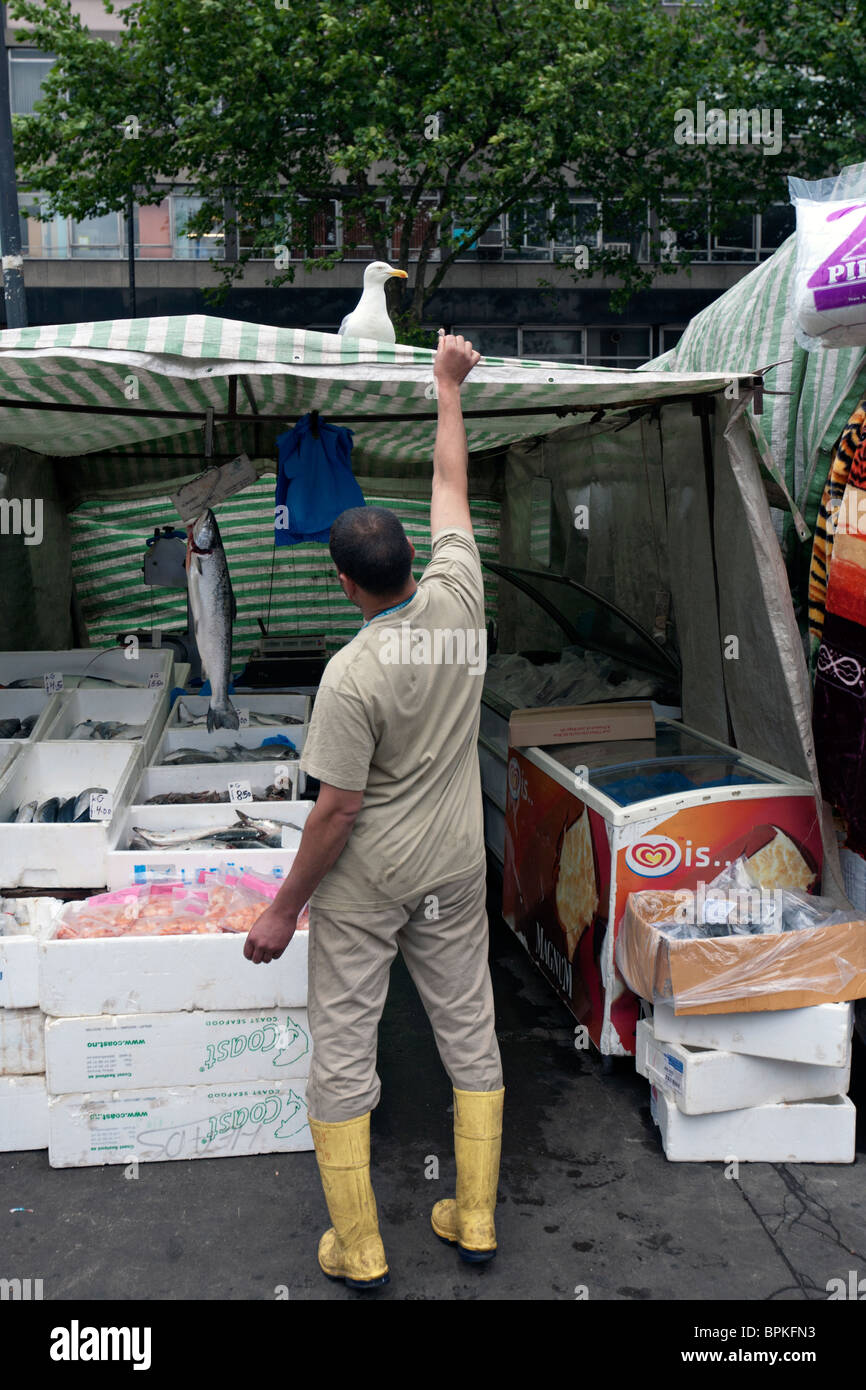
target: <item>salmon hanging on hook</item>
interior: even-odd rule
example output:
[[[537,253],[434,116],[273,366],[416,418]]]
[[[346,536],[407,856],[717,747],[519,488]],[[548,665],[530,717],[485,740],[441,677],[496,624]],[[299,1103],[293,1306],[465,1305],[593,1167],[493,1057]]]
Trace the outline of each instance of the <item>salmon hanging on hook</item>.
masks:
[[[208,732],[220,728],[238,729],[239,716],[228,695],[231,666],[233,624],[237,609],[224,549],[215,515],[207,508],[187,529],[188,538],[186,559],[189,599],[195,637],[202,665],[202,673],[210,682],[211,692],[207,718]]]

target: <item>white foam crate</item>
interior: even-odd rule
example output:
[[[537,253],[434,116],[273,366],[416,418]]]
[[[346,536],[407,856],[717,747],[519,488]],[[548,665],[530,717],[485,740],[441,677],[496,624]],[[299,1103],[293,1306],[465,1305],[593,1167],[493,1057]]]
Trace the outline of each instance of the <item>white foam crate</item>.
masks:
[[[238,803],[237,808],[250,816],[271,819],[291,827],[283,848],[199,850],[192,848],[185,850],[168,849],[134,850],[127,849],[134,827],[157,831],[168,831],[180,827],[192,831],[209,827],[224,828],[236,822],[235,807],[231,804],[211,804],[140,806],[127,808],[116,821],[114,842],[104,858],[108,887],[114,889],[148,881],[156,877],[170,878],[189,883],[195,882],[202,871],[213,871],[225,865],[237,872],[245,871],[270,876],[275,870],[280,878],[288,873],[301,839],[303,826],[315,803],[307,801]]]
[[[239,713],[244,710],[265,715],[272,713],[293,716],[299,719],[301,725],[309,723],[311,700],[309,695],[288,693],[233,693],[230,697],[233,705]],[[210,702],[208,696],[184,695],[175,700],[166,726],[171,729],[185,727],[180,717],[180,703],[191,714],[197,717],[206,715]],[[281,724],[273,726],[274,730],[286,732],[291,738],[291,730],[300,725]],[[262,728],[267,735],[272,726],[254,725],[255,729]],[[206,731],[206,726],[185,726],[202,728]]]
[[[279,960],[255,965],[243,956],[245,933],[233,933],[50,940],[39,945],[39,1002],[43,1012],[53,1017],[161,1013],[195,1010],[296,1008],[306,1007],[308,930],[299,928]]]
[[[304,1151],[314,1148],[307,1118],[304,1078],[275,1083],[256,1082],[224,1088],[204,1085],[54,1096],[48,1105],[49,1161],[52,1167],[75,1167],[165,1161]]]
[[[304,1077],[310,1072],[311,1046],[306,1009],[272,1009],[245,1011],[199,1011],[50,1019],[45,1030],[46,1079],[50,1094],[202,1084],[216,1085]]]
[[[107,740],[111,742],[137,742],[142,746],[145,762],[149,760],[163,732],[168,712],[169,687],[165,686],[160,689],[126,690],[86,690],[63,692],[54,713],[43,734],[44,741],[69,741],[76,726],[83,721],[115,721],[142,727],[142,735],[126,740]],[[107,741],[94,739],[73,740],[90,744]]]
[[[47,695],[43,689],[30,689],[10,690],[0,689],[0,720],[10,717],[22,719],[36,713],[38,717],[28,739],[0,740],[0,748],[5,748],[7,742],[14,743],[21,747],[39,741],[44,735],[45,730],[55,716],[59,703],[59,695]]]
[[[168,685],[173,667],[173,651],[168,648],[151,649],[140,647],[136,658],[130,659],[126,653],[131,648],[115,647],[60,650],[16,651],[0,653],[0,685],[7,686],[14,680],[41,677],[50,672],[58,672],[73,678],[68,687],[73,688],[76,676],[91,679],[90,688],[100,688],[102,682],[96,682],[96,677],[119,681],[123,685],[146,688],[150,680],[160,680],[162,685]]]
[[[38,982],[38,944],[35,937],[27,935],[1,936],[0,937],[0,1009],[9,1010],[29,1008],[37,1005],[39,997]]]
[[[657,1041],[673,1042],[737,1053],[824,1066],[850,1067],[853,1024],[853,1003],[828,1004],[788,1010],[706,1015],[676,1015],[672,1005],[656,998],[653,1015],[653,1030]]]
[[[45,1073],[44,1014],[37,1008],[0,1009],[0,1075],[29,1075]]]
[[[682,1162],[729,1162],[806,1163],[853,1163],[855,1156],[856,1108],[846,1096],[758,1106],[710,1114],[686,1115],[677,1106],[673,1099],[657,1088],[653,1088],[651,1111],[661,1133],[663,1147],[668,1160]]]
[[[23,748],[29,746],[30,741],[20,740],[0,740],[0,776],[17,757]]]
[[[167,728],[160,741],[152,758],[152,766],[163,766],[166,755],[179,749],[190,748],[207,752],[216,745],[230,746],[236,744],[251,749],[258,749],[265,739],[282,734],[293,744],[299,755],[303,747],[307,730],[307,725],[279,727],[272,730],[266,728],[220,729],[210,733],[205,729],[194,728],[186,729],[175,727]],[[276,756],[272,764],[268,758],[261,759],[262,765],[269,768],[285,760]],[[223,764],[207,764],[219,766]]]
[[[113,796],[113,815],[115,819],[128,801],[141,769],[143,752],[136,744],[95,741],[50,744],[44,741],[25,748],[0,777],[0,885],[7,889],[15,887],[70,888],[100,888],[106,883],[106,852],[113,838],[112,821],[75,824],[9,824],[9,819],[22,803],[76,795],[90,786],[103,787]]]
[[[132,795],[132,806],[144,806],[150,797],[183,791],[188,792],[213,791],[227,794],[229,781],[249,782],[255,800],[260,801],[263,793],[278,774],[292,794],[292,799],[297,799],[299,770],[297,761],[283,761],[274,764],[257,762],[253,763],[195,764],[176,766],[152,766],[144,768],[139,782]],[[282,804],[278,801],[262,801],[264,805],[272,806]]]
[[[850,1066],[832,1067],[757,1057],[658,1041],[654,1038],[650,1022],[643,1020],[637,1024],[635,1062],[638,1073],[671,1096],[683,1114],[702,1114],[846,1094],[850,1081]]]
[[[29,1076],[0,1076],[0,1152],[12,1152],[28,1150],[44,1149],[48,1147],[48,1096],[44,1075]]]

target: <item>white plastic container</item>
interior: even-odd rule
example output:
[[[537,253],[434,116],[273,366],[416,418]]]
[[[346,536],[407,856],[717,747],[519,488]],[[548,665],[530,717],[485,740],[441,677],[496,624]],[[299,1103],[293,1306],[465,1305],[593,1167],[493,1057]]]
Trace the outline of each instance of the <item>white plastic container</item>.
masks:
[[[192,728],[167,727],[152,759],[152,764],[158,766],[163,764],[167,755],[181,749],[195,749],[206,753],[216,745],[230,746],[238,744],[245,748],[258,749],[266,739],[284,735],[299,753],[303,749],[307,728],[306,724],[271,729],[264,727],[237,729],[219,729],[210,734],[206,729]],[[261,759],[263,767],[270,768],[286,759],[275,757],[271,763],[270,759]],[[231,762],[224,765],[231,767]],[[224,764],[208,764],[220,766]]]
[[[26,747],[0,777],[0,883],[3,887],[98,888],[105,884],[105,853],[113,837],[111,821],[75,824],[9,824],[10,818],[22,803],[76,795],[91,786],[105,788],[113,797],[113,817],[128,803],[142,764],[143,751],[133,743],[92,742],[40,743]]]
[[[312,1052],[306,1010],[269,1009],[253,1011],[199,1011],[56,1019],[48,1020],[45,1036],[47,1085],[51,1094],[151,1087],[221,1084],[307,1077]]]
[[[44,1016],[38,1008],[0,1009],[0,1075],[29,1075],[45,1073]]]
[[[826,1004],[799,1009],[708,1015],[675,1015],[673,1006],[657,999],[654,1006],[653,1031],[657,1041],[684,1043],[691,1046],[831,1067],[850,1067],[854,1006],[850,1003]]]
[[[660,1130],[665,1154],[670,1161],[691,1161],[793,1163],[850,1163],[854,1161],[856,1108],[847,1097],[839,1095],[828,1098],[773,1105],[764,1105],[712,1114],[684,1115],[672,1098],[654,1087],[652,1116]]]
[[[37,719],[28,739],[15,739],[8,741],[22,746],[39,741],[44,735],[45,730],[55,716],[59,703],[59,696],[46,694],[42,689],[2,690],[0,692],[0,720],[12,717],[22,719],[37,714]],[[5,747],[7,740],[1,740],[0,747]]]
[[[90,681],[90,688],[99,688],[107,680],[115,680],[125,686],[146,688],[157,681],[164,687],[169,684],[173,666],[173,651],[169,648],[152,649],[140,647],[135,658],[131,659],[125,654],[133,648],[115,647],[60,650],[14,651],[0,653],[0,684],[5,686],[16,680],[43,676],[48,672],[64,674],[70,677],[64,688],[75,688],[77,676]]]
[[[266,818],[286,825],[282,848],[220,849],[127,849],[133,829],[138,827],[154,831],[169,831],[181,825],[188,832],[209,827],[224,828],[237,822],[233,804],[213,804],[138,806],[127,808],[116,821],[113,843],[104,859],[108,887],[113,889],[149,881],[156,877],[173,878],[183,882],[195,883],[201,871],[211,871],[226,866],[236,872],[246,871],[270,876],[276,870],[281,877],[288,873],[301,839],[303,826],[315,803],[307,801],[238,803],[236,808],[253,818]]]
[[[49,1105],[49,1160],[52,1167],[76,1167],[185,1159],[239,1156],[245,1154],[294,1152],[312,1149],[303,1079],[288,1079],[281,1083],[255,1082],[224,1087],[207,1085],[64,1095],[52,1098]]]
[[[85,721],[114,721],[141,727],[142,733],[137,737],[125,740],[107,740],[108,742],[137,742],[143,748],[144,760],[148,762],[162,734],[168,711],[168,686],[160,689],[128,690],[87,690],[64,692],[59,698],[59,704],[43,735],[46,741],[68,741],[77,725]],[[89,745],[106,740],[82,739],[75,740]]]
[[[77,1017],[83,1015],[169,1013],[197,1009],[208,1010],[296,1008],[306,1007],[308,931],[298,929],[280,960],[255,966],[243,956],[245,934],[227,934],[50,940],[39,946],[39,980],[40,1008],[52,1017]]]
[[[271,692],[256,694],[232,694],[230,698],[235,709],[241,714],[246,711],[267,715],[271,713],[293,716],[299,720],[301,724],[253,725],[254,729],[263,728],[266,735],[275,730],[285,732],[290,738],[292,729],[309,723],[311,700],[309,695]],[[175,701],[170,714],[167,727],[172,729],[185,727],[180,716],[180,704],[190,714],[197,717],[205,716],[210,702],[208,696],[184,695]],[[207,733],[206,726],[185,726],[197,728]]]
[[[145,767],[132,797],[132,806],[143,806],[153,796],[179,792],[215,791],[227,794],[229,782],[248,782],[255,800],[260,801],[266,789],[278,776],[281,784],[291,791],[293,800],[298,798],[298,761],[284,761],[275,764],[258,762],[252,763],[191,764],[178,766]],[[279,802],[263,801],[266,806],[280,805]]]
[[[44,1075],[28,1076],[0,1076],[0,1152],[13,1152],[48,1148],[48,1096]]]
[[[659,1089],[670,1095],[683,1114],[702,1114],[846,1094],[850,1080],[850,1067],[832,1067],[758,1057],[655,1041],[649,1021],[638,1021],[636,1033],[636,1070]]]
[[[38,1006],[39,995],[38,984],[38,944],[35,937],[27,935],[0,936],[0,1009],[16,1010]]]

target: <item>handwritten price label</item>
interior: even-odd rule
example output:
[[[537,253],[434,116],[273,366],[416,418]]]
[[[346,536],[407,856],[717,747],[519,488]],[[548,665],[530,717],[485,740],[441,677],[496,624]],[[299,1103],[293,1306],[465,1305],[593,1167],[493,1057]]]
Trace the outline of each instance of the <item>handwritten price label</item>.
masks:
[[[50,695],[62,691],[64,687],[63,675],[59,672],[46,672],[43,677],[43,684],[45,692]]]
[[[244,802],[253,800],[251,785],[248,781],[229,781],[228,786],[229,796],[231,802]]]
[[[89,815],[91,821],[107,821],[111,819],[113,811],[113,800],[111,792],[95,792],[90,795]]]
[[[147,684],[147,688],[152,689],[162,688],[165,682],[162,674],[158,672],[151,672],[148,677]]]
[[[239,717],[239,728],[250,728],[250,712],[248,708],[239,709],[237,710]]]

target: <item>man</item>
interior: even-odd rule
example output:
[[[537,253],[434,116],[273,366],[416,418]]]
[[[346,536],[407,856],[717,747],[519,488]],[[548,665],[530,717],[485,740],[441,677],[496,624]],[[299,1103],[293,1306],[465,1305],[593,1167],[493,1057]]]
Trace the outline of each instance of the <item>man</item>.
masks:
[[[388,1282],[388,1271],[369,1174],[370,1113],[381,1096],[376,1066],[377,1033],[393,958],[399,946],[430,1019],[442,1061],[453,1085],[457,1199],[441,1201],[433,1208],[432,1229],[470,1262],[488,1261],[496,1252],[494,1217],[504,1094],[489,973],[481,789],[476,747],[484,666],[475,659],[485,636],[482,574],[468,504],[468,458],[459,387],[480,356],[461,336],[440,336],[434,367],[439,402],[431,509],[432,558],[417,585],[411,574],[414,550],[395,515],[373,506],[345,511],[332,526],[330,547],[343,591],[366,619],[359,633],[328,663],[318,694],[300,766],[322,784],[289,876],[246,940],[245,956],[256,964],[279,958],[291,939],[301,907],[310,899],[309,1018],[314,1050],[306,1098],[320,1172],[333,1226],[320,1241],[319,1262],[324,1274],[360,1289]]]

